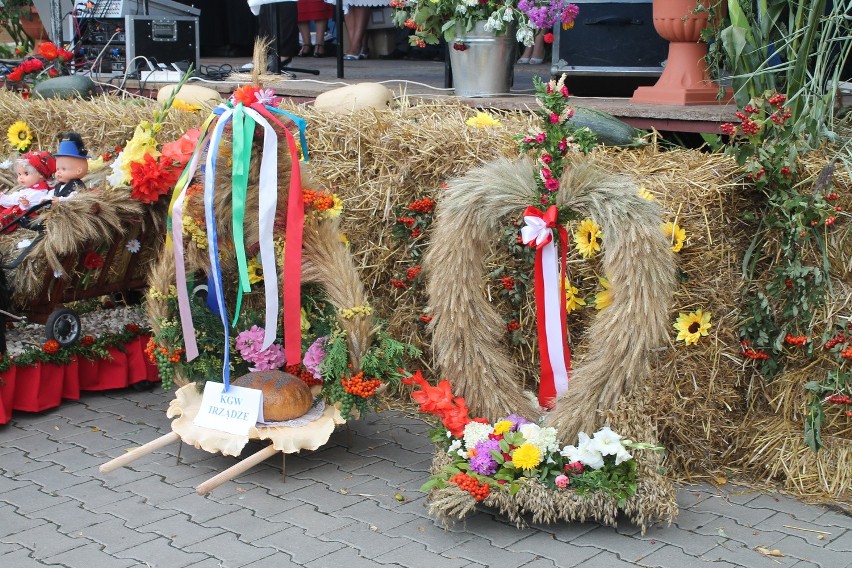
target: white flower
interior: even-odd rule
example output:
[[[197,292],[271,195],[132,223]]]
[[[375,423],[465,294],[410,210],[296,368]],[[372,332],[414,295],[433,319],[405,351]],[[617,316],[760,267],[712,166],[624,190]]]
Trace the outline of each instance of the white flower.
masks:
[[[462,447],[462,442],[460,439],[457,439],[453,440],[449,447],[447,451],[448,454],[455,452],[458,452]]]
[[[494,31],[495,27],[494,22],[490,19],[488,20],[487,20],[483,27],[483,31],[489,32]]]
[[[10,169],[13,163],[11,159],[7,159],[2,162],[0,162],[0,169]]]
[[[479,5],[479,0],[465,0],[464,4],[459,4],[460,7],[465,6],[474,7]]]
[[[601,469],[604,465],[604,460],[602,455],[597,449],[593,447],[589,437],[585,432],[580,432],[578,435],[579,442],[578,447],[578,459],[583,465],[596,470]]]
[[[529,46],[533,45],[534,41],[534,33],[530,28],[526,27],[520,27],[516,34],[516,38],[519,43],[523,43],[525,46]]]
[[[137,239],[133,239],[126,243],[125,247],[130,253],[134,254],[138,253],[141,248],[141,243]]]
[[[120,152],[116,157],[112,164],[111,163],[112,174],[106,177],[107,182],[109,183],[111,187],[119,187],[125,184],[125,176],[122,169],[123,161],[123,152]]]
[[[632,454],[630,454],[624,447],[620,447],[622,448],[615,454],[615,465],[618,465],[633,458]]]
[[[488,439],[488,435],[493,432],[493,426],[489,424],[484,424],[472,421],[465,425],[463,439],[464,437],[465,448],[469,450],[475,447],[478,442]]]
[[[512,8],[511,7],[507,7],[505,11],[503,12],[502,19],[507,22],[510,22],[514,20],[514,12]]]
[[[275,93],[273,89],[267,88],[258,90],[255,96],[258,102],[262,104],[274,104],[275,98]]]
[[[570,445],[562,448],[560,454],[570,463],[580,461],[580,455],[579,450],[576,446]]]
[[[53,273],[54,278],[61,278],[63,275],[63,271],[61,270],[55,270]]]
[[[17,248],[19,249],[23,249],[31,245],[32,241],[28,239],[23,239],[17,243]]]
[[[611,430],[608,426],[605,426],[594,434],[591,442],[591,446],[603,455],[614,455],[624,448],[620,441],[622,437]]]
[[[543,456],[548,455],[558,449],[556,430],[550,427],[542,428],[536,424],[531,423],[522,425],[518,431],[523,435],[526,441],[537,447]]]

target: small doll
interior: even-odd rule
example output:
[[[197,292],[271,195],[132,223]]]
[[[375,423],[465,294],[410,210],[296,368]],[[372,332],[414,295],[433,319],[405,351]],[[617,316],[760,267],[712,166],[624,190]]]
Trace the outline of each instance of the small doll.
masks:
[[[47,152],[34,151],[23,155],[15,164],[17,172],[17,181],[23,188],[0,196],[0,226],[4,226],[12,220],[26,212],[31,208],[51,199],[50,187],[47,181],[53,175],[56,168],[55,158]],[[14,230],[16,226],[8,228],[7,232]]]
[[[89,157],[81,136],[73,131],[59,135],[59,145],[58,150],[53,156],[56,160],[55,178],[57,183],[53,191],[53,196],[57,198],[66,198],[71,196],[77,191],[86,187],[82,179],[88,172],[88,163]]]

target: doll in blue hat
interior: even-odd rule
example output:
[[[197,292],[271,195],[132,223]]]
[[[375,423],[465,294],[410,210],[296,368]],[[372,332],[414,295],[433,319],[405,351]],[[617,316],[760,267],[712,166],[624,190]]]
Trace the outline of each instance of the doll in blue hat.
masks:
[[[53,155],[56,161],[56,171],[54,176],[57,183],[53,191],[54,197],[61,198],[69,197],[79,190],[85,188],[85,183],[81,180],[88,172],[88,163],[89,157],[81,136],[73,131],[59,135],[59,142],[58,151]]]

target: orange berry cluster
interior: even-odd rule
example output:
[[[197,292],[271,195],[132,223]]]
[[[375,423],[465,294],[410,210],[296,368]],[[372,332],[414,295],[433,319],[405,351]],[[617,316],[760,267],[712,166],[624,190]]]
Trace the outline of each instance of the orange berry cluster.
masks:
[[[420,213],[428,213],[432,211],[434,207],[436,202],[430,198],[427,197],[417,200],[416,200],[409,204],[408,210]]]
[[[303,198],[305,206],[312,207],[318,211],[324,211],[330,209],[334,204],[332,196],[324,192],[320,192],[311,190],[303,190]]]
[[[151,338],[145,348],[145,352],[151,362],[156,364],[158,358],[175,363],[179,362],[184,351],[182,347],[170,352],[168,348],[163,346],[158,347],[153,338]]]
[[[793,336],[788,333],[785,337],[785,343],[792,345],[801,346],[808,342],[809,339],[808,336]]]
[[[343,378],[341,382],[345,392],[357,396],[364,398],[368,398],[374,395],[376,390],[382,383],[380,379],[364,379],[363,371],[352,376],[349,380]]]
[[[286,372],[298,377],[309,386],[319,385],[324,384],[322,380],[317,378],[300,363],[284,367]]]
[[[476,501],[481,502],[490,495],[490,485],[480,482],[466,473],[460,472],[451,477],[449,481],[458,485],[463,490],[468,492],[474,497]]]

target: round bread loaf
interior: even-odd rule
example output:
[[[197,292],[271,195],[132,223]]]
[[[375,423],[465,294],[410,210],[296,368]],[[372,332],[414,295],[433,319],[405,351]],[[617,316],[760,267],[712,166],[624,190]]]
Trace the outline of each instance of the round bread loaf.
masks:
[[[233,384],[243,387],[258,389],[263,392],[263,410],[265,422],[273,422],[291,420],[302,416],[310,410],[313,402],[313,398],[309,387],[299,378],[286,372],[275,370],[251,372],[234,380]]]

